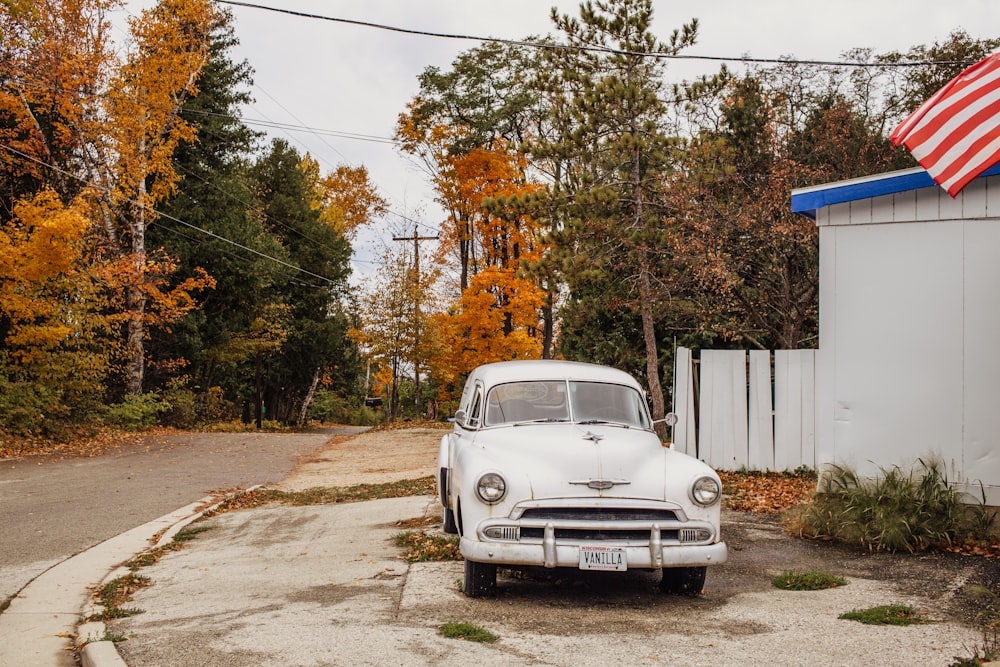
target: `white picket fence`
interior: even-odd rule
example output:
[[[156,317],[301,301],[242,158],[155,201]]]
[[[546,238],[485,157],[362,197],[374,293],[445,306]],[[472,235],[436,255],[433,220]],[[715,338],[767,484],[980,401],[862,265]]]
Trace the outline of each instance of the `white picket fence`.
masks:
[[[815,446],[815,350],[742,351],[738,350],[702,350],[697,361],[689,348],[680,347],[676,353],[672,411],[679,417],[673,429],[674,448],[699,458],[719,470],[793,470],[801,466],[816,468]]]

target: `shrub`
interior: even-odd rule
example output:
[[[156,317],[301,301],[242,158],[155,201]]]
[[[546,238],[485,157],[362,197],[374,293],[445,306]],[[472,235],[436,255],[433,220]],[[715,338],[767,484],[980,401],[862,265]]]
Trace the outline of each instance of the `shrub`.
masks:
[[[169,406],[158,418],[163,425],[181,428],[192,428],[227,420],[236,414],[233,404],[225,398],[221,387],[211,387],[204,391],[198,391],[184,386],[182,380],[171,383],[161,396]]]
[[[127,396],[122,403],[109,406],[106,410],[105,416],[107,423],[127,428],[137,428],[148,427],[156,424],[160,414],[170,409],[170,404],[160,398],[155,392],[136,395]]]
[[[327,390],[320,390],[315,395],[309,407],[307,418],[326,423],[334,423],[358,425],[373,425],[382,422],[382,414],[378,411],[364,406],[361,399],[348,399],[335,392]]]
[[[58,390],[39,384],[24,382],[10,382],[0,377],[0,423],[9,434],[21,437],[47,435],[58,430],[60,420],[66,417],[67,410],[63,403],[61,394]]]
[[[922,472],[918,478],[895,467],[882,470],[881,478],[863,479],[846,467],[830,466],[821,478],[818,492],[810,503],[802,506],[791,517],[792,532],[808,538],[825,538],[863,546],[872,551],[917,551],[966,539],[982,539],[992,526],[993,514],[982,504],[965,504],[966,495],[949,485],[939,463],[920,461]]]

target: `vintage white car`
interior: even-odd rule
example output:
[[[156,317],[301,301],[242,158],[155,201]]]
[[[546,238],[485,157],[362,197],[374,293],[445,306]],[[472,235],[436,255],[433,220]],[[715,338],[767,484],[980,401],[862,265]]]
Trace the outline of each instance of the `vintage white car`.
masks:
[[[603,366],[562,361],[506,361],[478,367],[468,376],[452,431],[440,442],[438,486],[445,532],[460,534],[460,550],[465,559],[464,594],[475,598],[495,591],[498,565],[560,567],[613,571],[636,568],[662,570],[661,589],[667,593],[696,594],[703,589],[708,565],[726,562],[728,551],[720,536],[721,483],[717,474],[702,462],[663,445],[655,433],[642,388],[629,374]]]

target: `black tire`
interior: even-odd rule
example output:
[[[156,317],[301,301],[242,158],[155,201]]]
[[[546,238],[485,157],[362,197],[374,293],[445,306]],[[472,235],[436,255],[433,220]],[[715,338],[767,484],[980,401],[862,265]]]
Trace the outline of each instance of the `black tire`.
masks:
[[[447,534],[458,534],[458,529],[455,518],[454,511],[446,507],[443,510],[443,516],[442,520],[443,526],[443,531]]]
[[[701,567],[663,568],[660,584],[660,590],[665,593],[675,595],[697,595],[701,593],[704,587],[708,567]]]
[[[463,584],[463,592],[467,597],[476,598],[493,595],[496,590],[497,564],[483,563],[465,560],[465,568]]]

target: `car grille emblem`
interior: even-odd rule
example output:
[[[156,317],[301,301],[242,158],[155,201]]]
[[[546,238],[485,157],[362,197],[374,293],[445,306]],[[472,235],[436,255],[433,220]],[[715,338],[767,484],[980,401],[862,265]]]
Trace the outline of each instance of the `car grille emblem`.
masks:
[[[576,480],[568,482],[574,485],[585,485],[592,489],[599,490],[605,490],[610,489],[617,485],[625,485],[630,484],[630,480],[618,479],[594,479],[593,478],[586,480]]]

